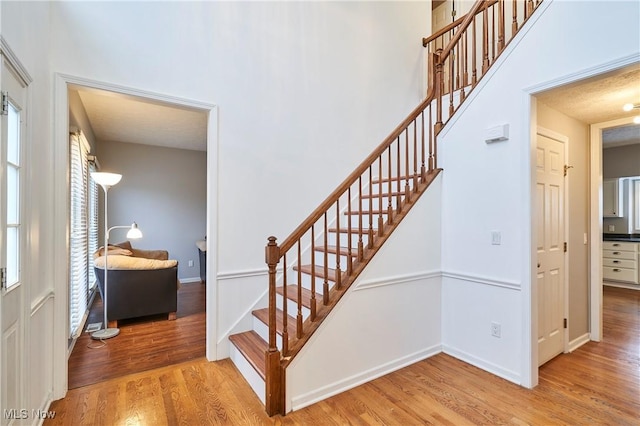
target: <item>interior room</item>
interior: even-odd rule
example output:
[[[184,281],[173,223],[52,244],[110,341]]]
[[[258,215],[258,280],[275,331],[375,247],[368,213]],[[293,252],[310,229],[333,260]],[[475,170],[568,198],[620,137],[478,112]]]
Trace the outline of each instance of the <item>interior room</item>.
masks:
[[[97,196],[97,224],[92,231],[99,247],[89,250],[89,288],[82,293],[87,295],[87,312],[77,314],[81,321],[70,342],[69,371],[69,389],[115,377],[205,356],[206,246],[206,113],[154,100],[74,85],[68,90],[70,127],[87,146],[90,170],[86,187]],[[117,246],[108,252],[108,321],[104,313],[104,248],[105,235],[109,235],[109,246]],[[122,179],[105,191],[93,181],[94,172],[118,173]],[[131,240],[126,228],[134,221],[142,236]],[[119,331],[113,338],[99,334],[106,329]],[[108,217],[105,211],[105,199],[108,195]],[[118,327],[110,328],[115,321]]]

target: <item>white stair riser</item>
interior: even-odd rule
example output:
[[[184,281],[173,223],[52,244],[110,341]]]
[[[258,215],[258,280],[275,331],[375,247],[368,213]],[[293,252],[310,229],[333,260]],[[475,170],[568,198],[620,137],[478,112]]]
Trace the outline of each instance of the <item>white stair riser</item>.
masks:
[[[237,348],[235,345],[231,344],[230,349],[230,358],[245,379],[259,398],[264,405],[265,403],[265,382]]]
[[[268,325],[264,323],[254,316],[253,319],[253,325],[252,330],[259,334],[262,339],[267,342],[269,341],[269,332]],[[282,335],[276,333],[276,344],[278,348],[282,348]],[[291,321],[288,325],[289,333],[292,326]],[[295,326],[295,324],[292,325]]]
[[[287,310],[288,315],[295,317],[297,316],[297,302],[287,298]],[[277,308],[281,310],[283,309],[283,297],[279,294],[276,301]],[[302,305],[302,311],[303,319],[306,319],[310,314],[310,310]]]

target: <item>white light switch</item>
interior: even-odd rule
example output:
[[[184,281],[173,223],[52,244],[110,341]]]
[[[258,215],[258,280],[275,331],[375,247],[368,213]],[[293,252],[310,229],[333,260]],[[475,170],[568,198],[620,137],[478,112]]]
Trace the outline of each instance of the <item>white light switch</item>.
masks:
[[[500,245],[501,243],[501,232],[499,231],[492,231],[491,234],[491,241],[492,245]]]
[[[610,232],[614,232],[615,230],[615,225],[608,225],[608,231]]]

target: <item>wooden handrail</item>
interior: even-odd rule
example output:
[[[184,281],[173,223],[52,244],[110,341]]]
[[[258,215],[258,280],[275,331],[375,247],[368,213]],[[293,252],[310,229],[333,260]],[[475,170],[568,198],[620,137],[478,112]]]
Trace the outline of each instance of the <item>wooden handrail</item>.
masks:
[[[486,12],[488,6],[488,3],[485,7],[485,1],[479,0],[474,5],[465,17],[465,18],[451,40],[450,41],[440,54],[440,60],[442,61],[447,58],[452,50],[457,44],[464,31],[469,27],[469,25],[475,17],[475,16],[479,11]]]
[[[355,183],[358,177],[362,175],[377,158],[388,149],[389,145],[406,130],[407,126],[415,120],[433,100],[432,88],[430,88],[430,95],[426,98],[411,112],[407,118],[400,123],[367,158],[331,193],[280,245],[280,249],[283,253],[291,249],[293,246],[328,209],[332,206],[339,197],[346,192],[349,187]]]
[[[469,15],[468,13],[442,28],[431,35],[423,38],[423,47],[427,47],[429,43],[442,36],[459,26]],[[481,8],[487,8],[498,2],[498,0],[486,0],[481,6]]]

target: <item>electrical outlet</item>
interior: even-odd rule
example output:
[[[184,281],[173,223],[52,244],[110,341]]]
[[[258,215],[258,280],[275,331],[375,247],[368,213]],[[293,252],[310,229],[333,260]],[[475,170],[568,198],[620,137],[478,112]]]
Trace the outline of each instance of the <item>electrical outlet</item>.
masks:
[[[491,332],[492,336],[499,338],[501,337],[501,324],[496,322],[492,322],[491,325]]]
[[[191,267],[195,266],[194,265],[194,261],[193,260],[189,260],[188,262],[188,266]]]

